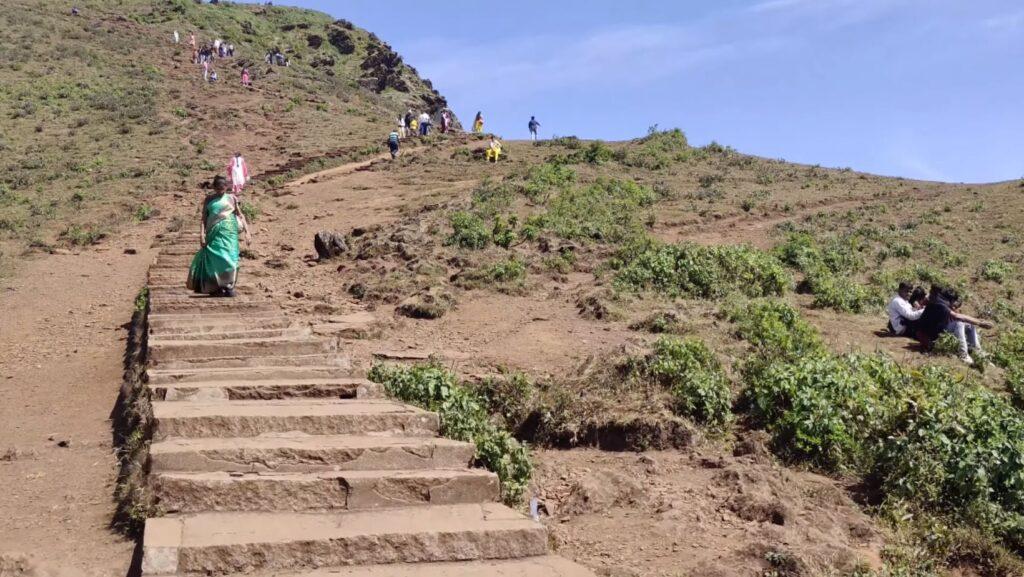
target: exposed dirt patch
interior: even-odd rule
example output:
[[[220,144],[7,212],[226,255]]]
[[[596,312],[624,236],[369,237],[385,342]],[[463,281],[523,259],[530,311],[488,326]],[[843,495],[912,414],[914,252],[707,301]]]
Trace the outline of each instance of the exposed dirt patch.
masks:
[[[545,520],[559,546],[559,552],[595,568],[606,575],[669,576],[683,575],[758,576],[783,559],[805,569],[801,574],[819,574],[827,569],[849,569],[860,563],[878,565],[882,539],[869,520],[833,481],[816,475],[794,471],[750,457],[723,457],[719,451],[619,454],[587,450],[538,452],[540,467],[534,483],[549,517]]]

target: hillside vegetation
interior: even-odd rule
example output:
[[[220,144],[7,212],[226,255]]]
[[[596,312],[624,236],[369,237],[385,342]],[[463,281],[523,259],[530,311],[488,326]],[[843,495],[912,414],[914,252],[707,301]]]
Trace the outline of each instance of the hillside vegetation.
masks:
[[[330,301],[341,289],[371,307],[393,306],[397,314],[413,318],[419,341],[446,343],[462,338],[478,352],[462,371],[495,375],[466,383],[495,418],[520,439],[545,446],[641,450],[691,446],[702,438],[725,443],[754,431],[767,432],[769,449],[784,463],[829,474],[856,487],[858,498],[893,530],[883,575],[936,575],[965,564],[986,575],[1016,575],[1024,547],[1024,415],[1020,414],[1022,309],[1019,245],[1022,229],[1019,182],[974,186],[908,181],[747,156],[719,144],[692,148],[681,131],[654,131],[629,143],[586,142],[567,137],[536,145],[511,143],[505,164],[485,165],[476,152],[481,144],[436,139],[428,149],[378,166],[380,185],[406,183],[416,174],[441,184],[474,175],[480,180],[462,195],[432,194],[405,207],[405,219],[352,234],[344,275],[317,269],[303,284],[307,299]],[[968,368],[942,347],[924,354],[908,339],[884,337],[884,305],[900,280],[956,287],[965,296],[965,311],[997,322],[997,332],[983,336],[990,353]],[[551,316],[560,307],[571,307],[581,320],[551,328],[584,364],[545,365],[538,376],[517,368],[538,362],[516,353],[504,333]],[[502,311],[489,318],[496,327],[450,334],[459,323],[471,321],[459,309],[481,310],[478,301]],[[625,347],[609,349],[573,337],[594,324]],[[864,567],[843,569],[843,574],[869,575]]]
[[[445,100],[377,36],[318,12],[258,5],[198,4],[189,0],[146,1],[132,0],[78,2],[82,15],[73,17],[65,4],[12,0],[0,12],[0,47],[8,57],[0,70],[0,153],[0,271],[9,270],[26,251],[44,251],[95,244],[120,227],[152,218],[173,194],[190,191],[224,166],[233,151],[242,151],[257,174],[300,160],[323,167],[325,153],[337,162],[373,154],[400,111],[410,108],[435,110]],[[188,32],[195,30],[200,44],[220,37],[236,45],[236,58],[215,61],[222,82],[204,85],[200,69],[189,62]],[[271,48],[281,49],[291,61],[287,68],[266,66],[263,55]],[[243,65],[252,68],[255,90],[242,90],[237,79]],[[181,45],[171,42],[174,29],[181,35]]]

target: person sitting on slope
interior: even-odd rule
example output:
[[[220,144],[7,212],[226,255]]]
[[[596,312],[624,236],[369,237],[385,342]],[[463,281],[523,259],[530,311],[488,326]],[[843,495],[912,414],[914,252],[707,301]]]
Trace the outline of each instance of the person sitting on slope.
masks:
[[[498,137],[492,135],[489,146],[486,152],[486,157],[488,161],[496,163],[500,158],[502,151],[502,147],[501,142],[496,138]]]
[[[887,305],[887,311],[889,318],[888,328],[894,334],[912,336],[916,334],[915,324],[925,312],[923,306],[914,306],[910,301],[914,288],[909,283],[901,282],[898,287],[897,293]]]

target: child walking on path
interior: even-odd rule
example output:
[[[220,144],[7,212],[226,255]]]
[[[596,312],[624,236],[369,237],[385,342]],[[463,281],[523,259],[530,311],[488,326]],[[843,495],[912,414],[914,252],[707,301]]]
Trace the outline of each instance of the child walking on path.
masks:
[[[250,179],[247,164],[240,152],[236,152],[234,156],[230,161],[227,168],[228,177],[232,185],[232,193],[236,195],[240,194],[244,186]]]

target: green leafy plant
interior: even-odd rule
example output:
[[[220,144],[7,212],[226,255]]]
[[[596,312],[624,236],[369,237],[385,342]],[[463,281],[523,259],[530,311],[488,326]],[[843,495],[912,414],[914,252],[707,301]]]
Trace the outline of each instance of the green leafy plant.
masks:
[[[252,223],[258,220],[261,214],[261,211],[258,205],[245,201],[241,201],[239,208],[246,219],[247,222]]]
[[[981,278],[1000,284],[1003,284],[1009,276],[1013,273],[1014,269],[1012,265],[1004,261],[991,259],[985,261],[982,266],[980,272]]]
[[[615,279],[618,287],[632,291],[651,290],[673,296],[687,296],[703,298],[717,298],[734,291],[753,297],[783,294],[791,284],[791,279],[777,259],[769,254],[748,246],[704,246],[691,243],[668,245],[652,241],[625,248],[617,258],[619,264]]]
[[[465,211],[458,211],[450,215],[449,220],[453,230],[452,234],[445,239],[445,245],[471,249],[480,249],[485,248],[491,243],[491,233],[487,228],[484,222],[480,217]]]
[[[673,397],[675,412],[714,429],[722,430],[731,421],[731,391],[728,379],[720,363],[703,341],[696,338],[686,338],[662,337],[655,342],[651,353],[642,359],[631,359],[628,364],[630,371],[637,376],[652,380],[670,391]]]
[[[499,428],[489,420],[486,410],[487,400],[459,382],[455,374],[435,364],[420,365],[412,367],[378,364],[373,366],[368,376],[371,380],[383,384],[388,393],[395,397],[439,414],[442,434],[452,439],[474,443],[476,447],[476,460],[481,465],[497,474],[501,483],[503,499],[510,504],[519,502],[526,490],[533,468],[528,449],[508,432]]]

